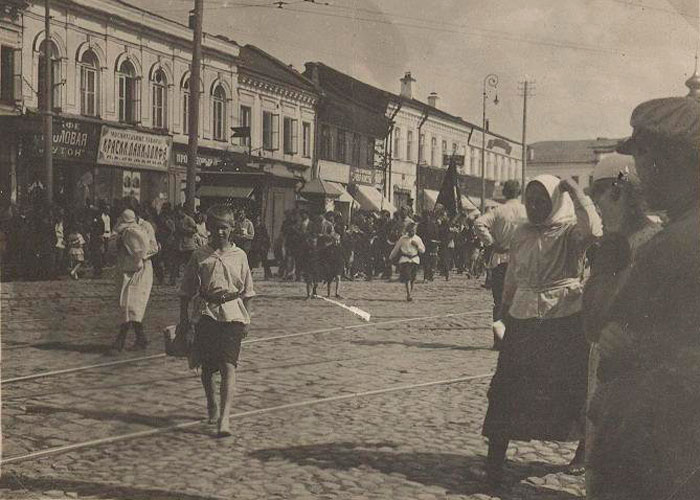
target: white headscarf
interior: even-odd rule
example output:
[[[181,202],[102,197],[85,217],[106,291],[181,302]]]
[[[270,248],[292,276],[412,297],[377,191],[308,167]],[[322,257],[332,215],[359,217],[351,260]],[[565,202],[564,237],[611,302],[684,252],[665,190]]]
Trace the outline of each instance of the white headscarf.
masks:
[[[536,177],[529,182],[528,186],[535,182],[539,183],[544,186],[551,200],[552,209],[548,217],[541,223],[536,225],[540,227],[548,227],[552,228],[574,222],[576,221],[575,208],[568,192],[563,192],[559,187],[561,180],[557,177],[552,175],[544,174]]]

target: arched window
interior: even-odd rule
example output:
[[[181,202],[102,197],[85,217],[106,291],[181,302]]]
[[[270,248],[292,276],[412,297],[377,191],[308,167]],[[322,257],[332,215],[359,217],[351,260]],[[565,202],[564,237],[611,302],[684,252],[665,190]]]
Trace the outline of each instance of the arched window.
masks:
[[[437,148],[437,141],[436,137],[432,137],[431,142],[431,146],[430,165],[432,166],[436,166]]]
[[[221,85],[217,85],[212,94],[213,106],[213,139],[222,141],[226,139],[225,129],[226,125],[226,93]]]
[[[89,116],[98,116],[98,61],[96,56],[91,49],[83,53],[79,62],[80,74],[80,100],[81,114]]]
[[[158,69],[153,74],[151,85],[152,85],[152,127],[160,129],[167,129],[167,82],[165,74],[162,69]]]
[[[183,134],[189,134],[189,116],[190,94],[190,81],[188,77],[183,83],[181,88],[182,94],[182,126]]]
[[[138,99],[138,88],[137,84],[136,71],[131,61],[125,60],[119,66],[117,70],[118,92],[117,98],[119,122],[134,123],[138,121],[137,105]]]
[[[52,91],[51,95],[52,101],[52,108],[56,109],[61,107],[61,65],[59,53],[57,46],[53,41],[49,41],[49,48],[48,53],[51,60],[51,73],[50,77],[52,85]],[[45,63],[46,45],[46,40],[41,42],[39,50],[38,82],[37,86],[39,103],[39,108],[44,109],[46,101],[45,85],[46,77]]]

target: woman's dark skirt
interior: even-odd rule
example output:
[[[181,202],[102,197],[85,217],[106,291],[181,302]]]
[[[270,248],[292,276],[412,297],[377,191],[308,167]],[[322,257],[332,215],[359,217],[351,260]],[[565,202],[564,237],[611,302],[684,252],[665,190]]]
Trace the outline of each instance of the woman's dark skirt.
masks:
[[[587,385],[588,346],[583,333],[580,313],[563,318],[518,320],[508,316],[504,320],[506,324],[506,333],[502,343],[497,366],[488,394],[489,404],[482,432],[486,437],[517,440],[531,440],[575,441],[583,438],[583,427]]]
[[[231,364],[237,367],[242,341],[247,335],[247,325],[239,322],[222,322],[216,321],[208,316],[202,316],[196,325],[192,356],[204,369],[219,370],[223,363]]]
[[[414,282],[416,279],[418,264],[411,262],[405,262],[399,264],[399,278],[401,283],[407,283]]]

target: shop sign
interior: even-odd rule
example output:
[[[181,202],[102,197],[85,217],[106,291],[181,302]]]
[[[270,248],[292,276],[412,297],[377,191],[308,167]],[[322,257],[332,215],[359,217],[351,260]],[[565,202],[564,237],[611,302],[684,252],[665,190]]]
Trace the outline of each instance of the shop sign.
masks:
[[[196,165],[199,168],[207,169],[219,166],[222,162],[222,157],[220,156],[209,155],[198,152],[197,156]],[[187,166],[189,156],[187,151],[174,150],[174,161],[176,165]]]
[[[448,167],[450,164],[451,159],[454,159],[454,162],[457,167],[464,167],[465,163],[465,156],[463,155],[451,155],[443,154],[443,166]]]
[[[53,158],[57,160],[73,160],[91,162],[95,161],[98,143],[99,131],[100,124],[64,118],[53,118],[53,145],[52,150]],[[31,157],[40,158],[44,153],[44,137],[42,133],[34,133],[24,137],[23,143],[22,154]]]
[[[382,182],[382,178],[381,171],[376,169],[369,169],[350,166],[350,183],[355,184],[360,184],[374,186]]]
[[[166,171],[168,166],[172,141],[172,136],[151,134],[134,130],[103,126],[98,151],[97,163],[102,164],[132,168],[140,168]]]

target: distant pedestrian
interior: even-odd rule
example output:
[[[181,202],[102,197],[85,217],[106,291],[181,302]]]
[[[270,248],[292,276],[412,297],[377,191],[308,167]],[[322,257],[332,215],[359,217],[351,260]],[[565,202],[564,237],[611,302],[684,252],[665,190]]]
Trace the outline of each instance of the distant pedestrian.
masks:
[[[303,241],[300,243],[300,247],[303,251],[304,258],[299,261],[297,265],[306,286],[306,299],[312,298],[317,296],[317,290],[320,272],[319,267],[318,235],[313,233],[307,233],[304,237]]]
[[[79,224],[76,222],[72,222],[68,237],[68,251],[70,271],[69,272],[70,277],[75,280],[79,279],[78,271],[85,261],[84,248],[86,242],[81,232]]]
[[[320,278],[327,287],[327,297],[330,297],[332,284],[335,284],[335,298],[341,298],[339,293],[340,279],[344,272],[344,263],[342,251],[339,241],[339,235],[332,231],[330,234],[323,234],[318,237],[318,256],[320,271]]]
[[[400,281],[405,284],[406,290],[407,301],[412,301],[412,294],[418,267],[420,263],[420,255],[425,253],[425,246],[421,238],[416,235],[416,224],[411,222],[406,227],[406,232],[396,243],[390,255],[390,262],[398,258]]]
[[[201,378],[207,402],[208,415],[210,423],[218,422],[218,437],[231,436],[229,418],[232,405],[236,369],[241,349],[241,343],[247,334],[247,329],[250,322],[249,303],[255,292],[246,254],[229,240],[236,223],[235,216],[229,207],[217,204],[207,211],[207,227],[211,234],[209,243],[195,251],[186,266],[180,289],[180,328],[190,328],[189,307],[191,300],[195,298],[192,310],[192,323],[195,329],[195,337],[193,358],[199,360],[202,369]],[[217,403],[214,391],[214,375],[217,371],[221,373],[220,405]]]

